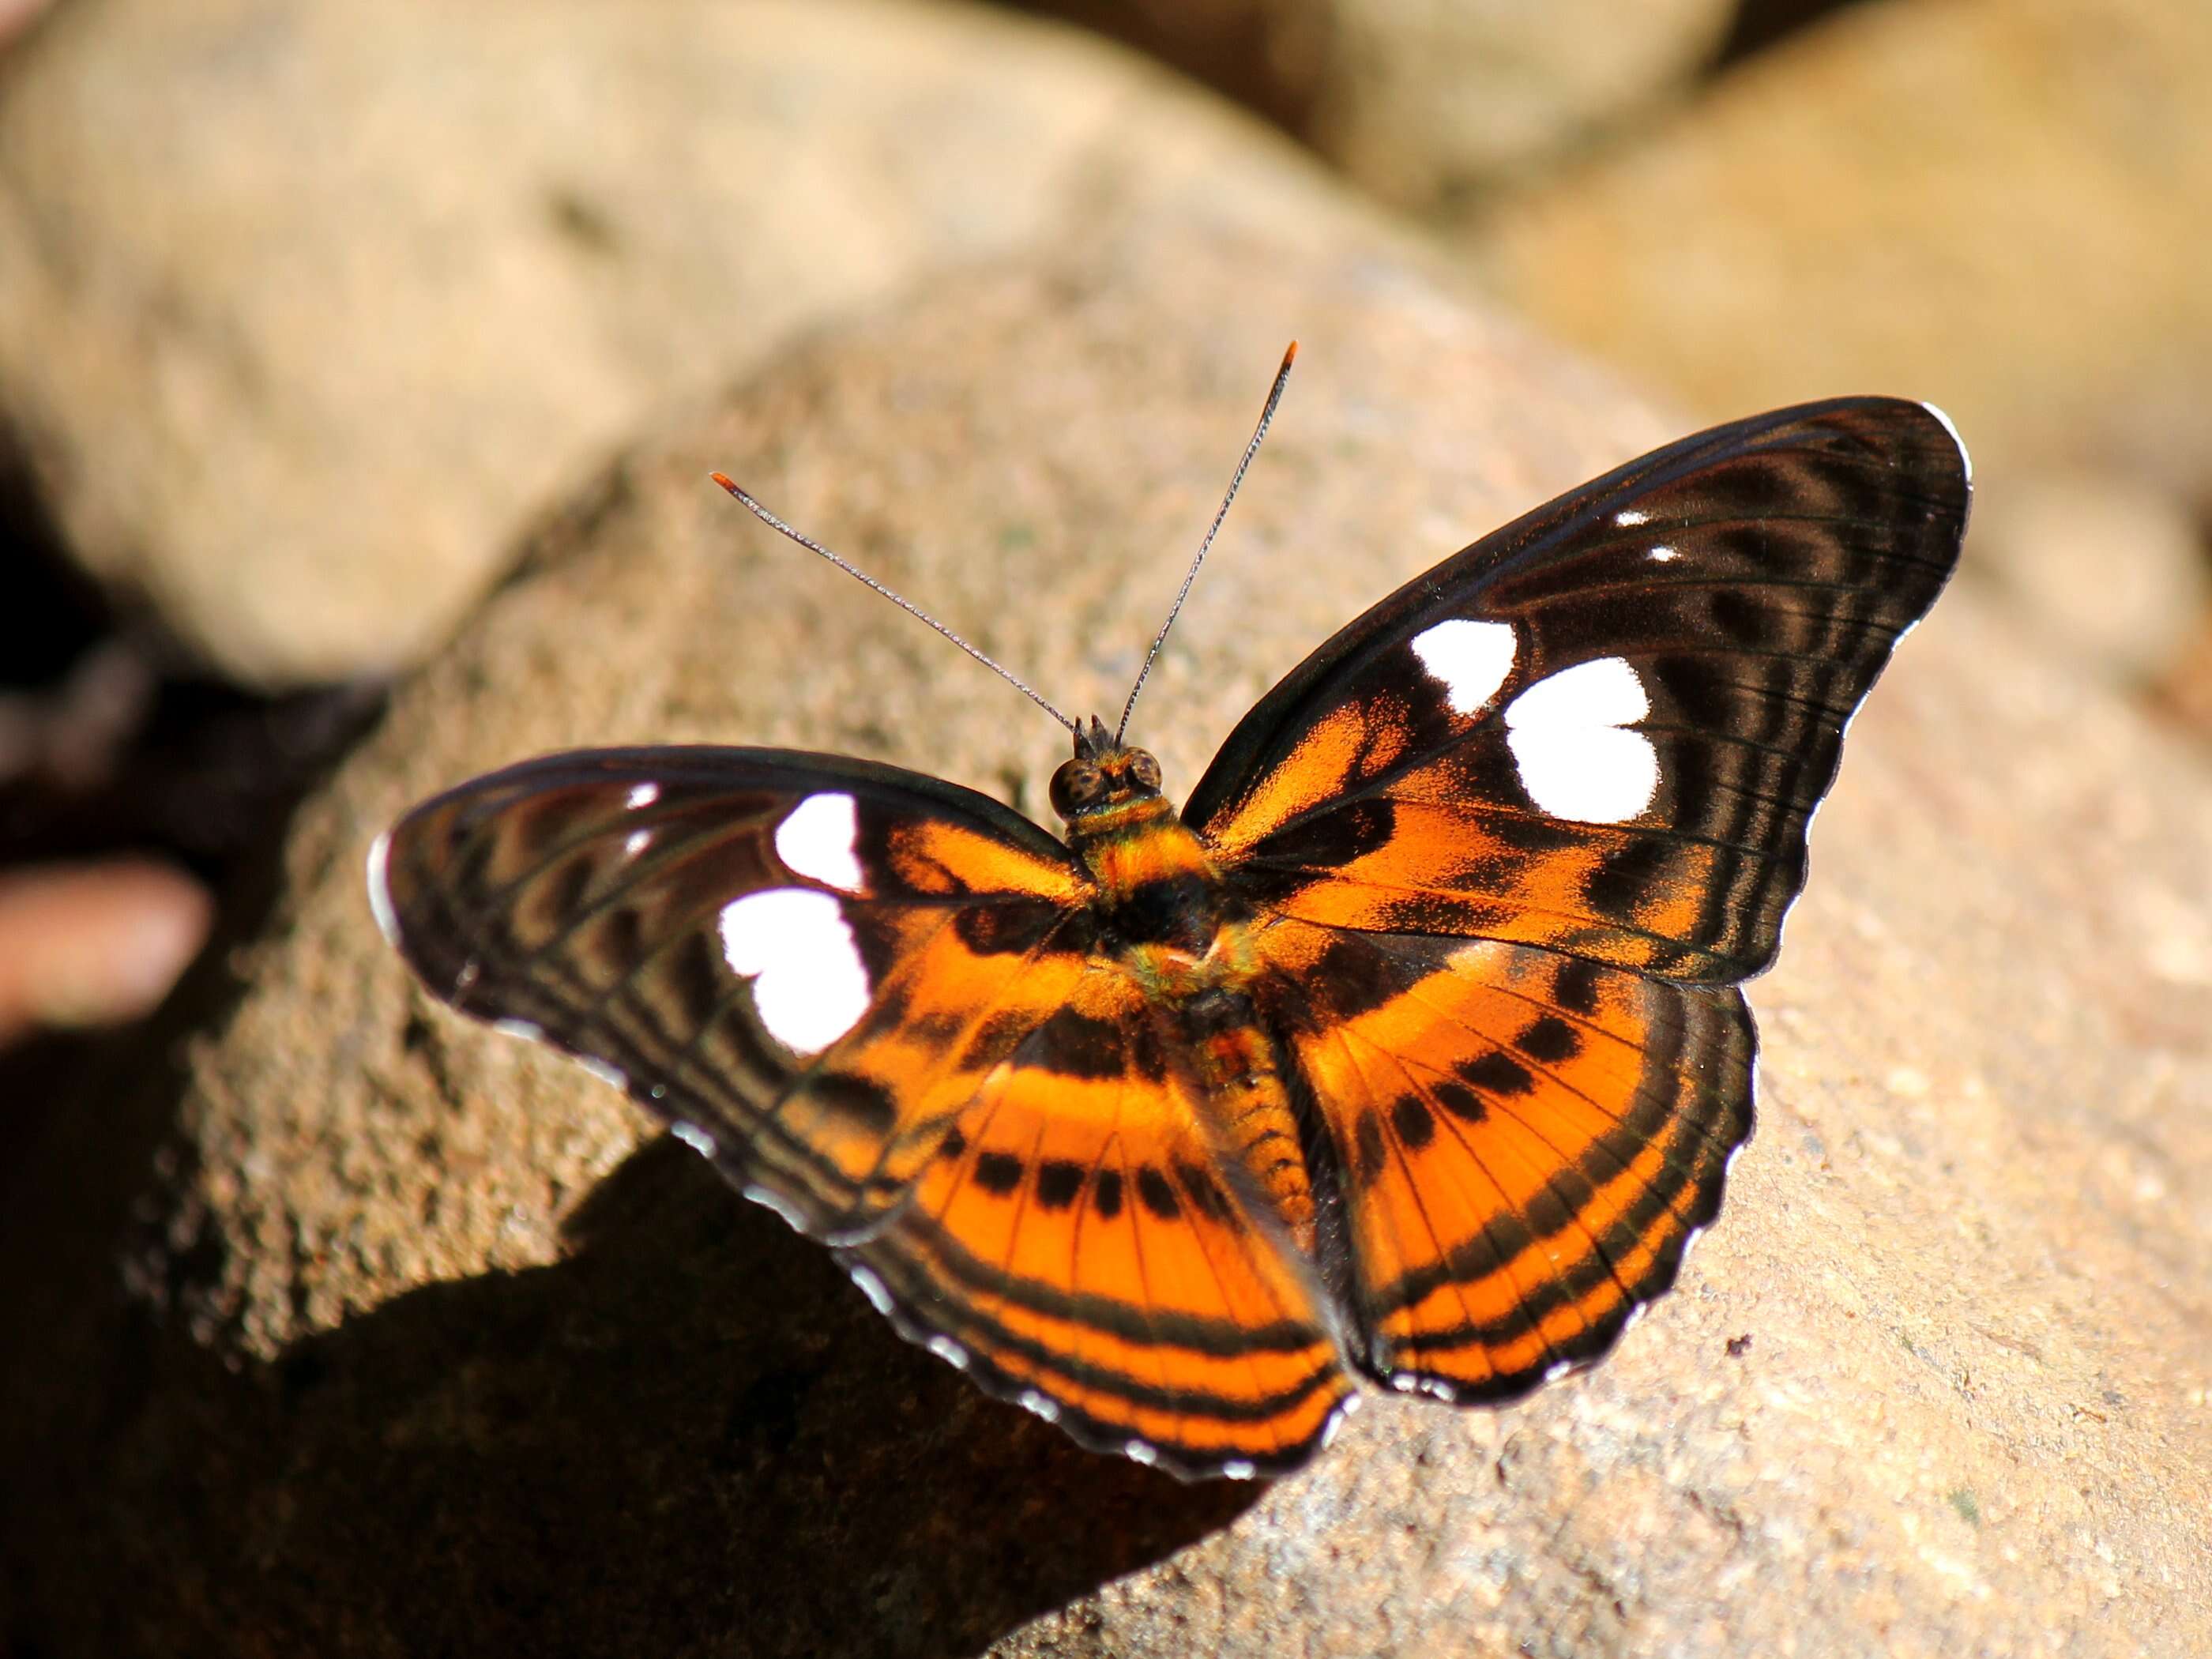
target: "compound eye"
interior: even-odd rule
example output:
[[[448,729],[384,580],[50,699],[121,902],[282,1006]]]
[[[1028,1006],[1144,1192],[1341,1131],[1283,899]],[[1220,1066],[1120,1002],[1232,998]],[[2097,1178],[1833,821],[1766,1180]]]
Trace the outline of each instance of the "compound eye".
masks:
[[[1054,774],[1048,791],[1052,806],[1061,817],[1068,818],[1083,807],[1097,800],[1104,791],[1105,780],[1102,770],[1091,762],[1078,759],[1064,763]]]
[[[1128,768],[1129,776],[1141,787],[1150,790],[1158,790],[1161,782],[1161,769],[1156,758],[1147,751],[1132,750]]]

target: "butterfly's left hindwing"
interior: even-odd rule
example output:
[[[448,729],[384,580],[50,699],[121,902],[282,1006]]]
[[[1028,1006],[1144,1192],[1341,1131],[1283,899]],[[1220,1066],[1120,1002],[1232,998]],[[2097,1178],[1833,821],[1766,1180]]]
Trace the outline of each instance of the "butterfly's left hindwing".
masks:
[[[1334,1152],[1353,1337],[1346,1345],[1352,1361],[1377,1382],[1462,1401],[1506,1401],[1603,1353],[1634,1313],[1671,1285],[1691,1236],[1717,1213],[1728,1163],[1751,1130],[1752,1023],[1739,990],[1677,983],[1508,942],[1344,932],[1281,921],[1267,930],[1265,948],[1275,969],[1260,982],[1259,1002],[1285,1039]]]
[[[1026,994],[1056,1007],[985,1081],[973,1107],[915,1182],[911,1200],[847,1256],[892,1305],[893,1316],[1001,1395],[1023,1401],[1096,1449],[1128,1451],[1183,1475],[1277,1473],[1305,1461],[1352,1391],[1312,1274],[1237,1180],[1208,1110],[1166,1051],[1161,1018],[1129,976],[1103,963],[1069,981],[1054,975]]]
[[[973,792],[866,762],[764,750],[665,748],[557,755],[482,777],[415,808],[380,845],[371,878],[380,921],[427,986],[462,1012],[532,1034],[621,1077],[635,1099],[711,1146],[728,1177],[818,1236],[863,1229],[897,1199],[992,1066],[1052,1010],[1035,990],[1081,965],[1083,946],[1066,937],[1088,890],[1061,845],[1018,814]]]

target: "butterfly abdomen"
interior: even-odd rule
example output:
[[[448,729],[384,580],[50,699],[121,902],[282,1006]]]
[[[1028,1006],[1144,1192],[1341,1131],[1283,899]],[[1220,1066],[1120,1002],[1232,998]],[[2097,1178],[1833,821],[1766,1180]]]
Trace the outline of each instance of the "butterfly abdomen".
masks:
[[[1127,972],[1160,1024],[1164,1051],[1181,1057],[1187,1085],[1206,1115],[1209,1135],[1220,1154],[1241,1171],[1247,1195],[1256,1197],[1302,1247],[1310,1248],[1315,1204],[1293,1111],[1268,1038],[1248,989],[1255,963],[1242,915],[1225,904],[1218,872],[1206,847],[1160,796],[1147,793],[1072,820],[1070,841],[1097,884],[1094,908],[1103,948]]]

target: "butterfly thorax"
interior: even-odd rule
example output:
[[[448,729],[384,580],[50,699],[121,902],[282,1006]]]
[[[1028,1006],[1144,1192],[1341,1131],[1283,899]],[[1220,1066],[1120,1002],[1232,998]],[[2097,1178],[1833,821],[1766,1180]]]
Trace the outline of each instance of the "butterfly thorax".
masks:
[[[1220,877],[1203,843],[1182,821],[1162,793],[1158,761],[1146,751],[1103,740],[1079,741],[1078,754],[1055,773],[1050,787],[1051,803],[1066,822],[1068,843],[1095,883],[1092,912],[1106,948],[1204,959],[1214,951],[1219,931]]]
[[[1158,762],[1146,751],[1094,741],[1061,767],[1052,781],[1051,799],[1067,823],[1067,841],[1096,884],[1091,909],[1099,951],[1127,973],[1154,1013],[1166,1052],[1182,1058],[1188,1085],[1221,1151],[1241,1165],[1255,1190],[1296,1242],[1310,1249],[1314,1202],[1296,1120],[1272,1044],[1249,992],[1259,963],[1243,908],[1230,902],[1213,857],[1161,793]]]

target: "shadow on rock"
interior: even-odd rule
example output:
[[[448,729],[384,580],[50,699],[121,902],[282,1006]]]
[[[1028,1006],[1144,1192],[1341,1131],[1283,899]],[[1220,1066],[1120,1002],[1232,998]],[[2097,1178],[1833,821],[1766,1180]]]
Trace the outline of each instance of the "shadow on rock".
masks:
[[[100,1580],[150,1587],[159,1606],[119,1607],[12,1632],[55,1652],[198,1638],[223,1651],[599,1652],[934,1655],[972,1652],[1018,1623],[1170,1553],[1233,1518],[1257,1496],[1249,1486],[1185,1486],[1134,1464],[1085,1453],[1025,1413],[984,1398],[949,1368],[896,1337],[818,1249],[733,1195],[684,1149],[664,1141],[641,1150],[591,1196],[574,1221],[575,1254],[550,1267],[428,1286],[402,1296],[244,1376],[177,1349],[153,1359],[169,1372],[112,1431],[106,1487],[39,1601],[89,1613]]]

